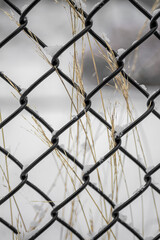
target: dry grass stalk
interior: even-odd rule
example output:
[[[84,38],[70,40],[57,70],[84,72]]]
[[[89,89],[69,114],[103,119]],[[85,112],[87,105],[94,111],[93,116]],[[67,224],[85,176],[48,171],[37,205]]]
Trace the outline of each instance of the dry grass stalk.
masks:
[[[119,151],[110,158],[111,166],[112,199],[114,198],[117,203],[118,201],[118,193],[119,189],[117,172],[119,167],[121,167],[120,179],[123,176],[125,183],[128,197],[130,197],[124,170],[124,157],[122,163],[122,158]],[[91,121],[88,113],[86,113],[86,124],[85,126],[81,120],[77,121],[76,156],[78,158],[79,150],[79,142],[80,134],[79,136],[80,124],[86,136],[86,142],[84,150],[84,162],[85,160],[87,142],[95,164],[97,160]],[[58,150],[55,150],[53,155],[55,154],[61,162],[61,167],[58,167],[58,174],[55,180],[60,176],[62,177],[61,171],[64,167],[66,170],[66,174],[64,184],[65,185],[64,198],[67,196],[67,191],[68,177],[73,185],[74,190],[76,190],[76,181],[78,181],[81,186],[82,182],[77,173],[77,169],[72,167],[69,163],[68,159],[63,156]],[[132,109],[129,99],[129,83],[120,72],[114,79],[115,89],[123,94],[126,104],[127,117],[132,123],[134,120]],[[81,64],[79,65],[76,42],[74,45],[73,66],[72,81],[78,83],[82,92],[85,91],[82,77],[83,71],[83,64],[85,48],[84,43],[84,38],[82,38]],[[95,39],[95,41],[101,54],[108,65],[111,72],[115,71],[117,68],[117,62],[111,47],[107,41],[106,42],[110,50],[106,52]],[[78,92],[76,92],[76,105],[74,102],[74,89],[72,89],[71,96],[63,80],[57,70],[56,72],[62,83],[71,101],[70,118],[72,118],[73,109],[78,114],[81,104],[83,105],[83,101]],[[81,27],[84,28],[84,18],[75,9],[68,0],[66,0],[70,6],[70,13],[72,29],[72,34],[75,35],[77,31],[78,18],[82,21]],[[51,146],[51,142],[46,135],[43,129],[36,119],[32,117],[35,125],[31,124],[34,129],[34,134],[40,138],[47,146]],[[112,149],[115,145],[114,137],[115,127],[115,120],[116,102],[114,106],[112,114],[108,114],[112,125],[112,129],[111,134],[107,128],[107,136],[109,143],[109,149]],[[94,199],[87,189],[86,190],[104,220],[108,224],[111,220],[112,207],[108,215],[105,201],[103,202],[105,209],[105,217],[103,214],[102,200],[100,197],[100,208]],[[94,222],[92,217],[88,220],[79,196],[77,198],[84,216],[89,233],[94,232]],[[137,127],[134,128],[133,133],[137,157],[139,153],[137,145],[136,136],[139,140],[140,147],[146,166],[147,164],[143,148]],[[100,82],[89,35],[87,33],[87,39],[89,44],[98,85]],[[51,64],[39,45],[37,40],[35,42],[39,54],[50,66]],[[107,111],[105,107],[102,91],[99,90],[105,119],[107,122]],[[73,199],[71,210],[69,224],[73,226],[73,214],[75,210],[75,202]],[[73,135],[72,128],[70,128],[69,133],[68,149],[71,149],[71,143],[73,140]],[[143,196],[141,197],[142,205],[142,232],[144,236],[144,225],[143,202]],[[132,72],[134,71],[138,55],[138,47],[136,51],[132,68]],[[100,188],[103,192],[103,188],[101,178],[97,168],[97,174]],[[159,226],[160,224],[155,198],[152,192]],[[111,234],[115,240],[116,238],[112,230],[108,234],[108,239],[111,239]],[[146,22],[140,32],[137,39],[139,39],[145,27]],[[153,11],[159,2],[159,0],[156,1],[152,9]],[[4,13],[10,17],[12,21],[14,17],[4,11]],[[70,175],[69,168],[74,174],[74,178]],[[125,144],[127,145],[128,137],[126,134]],[[37,38],[30,33],[32,40]],[[133,219],[131,206],[130,208],[131,218]],[[141,174],[139,171],[139,178],[141,184]],[[68,237],[68,231],[65,236],[66,240]],[[65,210],[63,210],[63,217],[65,214]],[[72,239],[72,233],[69,238]],[[38,216],[36,213],[35,220]],[[40,218],[39,223],[43,220]],[[52,189],[51,186],[49,193]],[[10,83],[12,82],[8,79]]]

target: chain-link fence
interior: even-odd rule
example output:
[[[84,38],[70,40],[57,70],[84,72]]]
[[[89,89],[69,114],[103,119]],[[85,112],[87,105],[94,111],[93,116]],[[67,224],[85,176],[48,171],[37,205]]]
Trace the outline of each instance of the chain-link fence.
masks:
[[[31,188],[39,194],[52,208],[50,220],[40,229],[33,234],[28,240],[32,240],[38,238],[45,231],[57,222],[70,231],[79,239],[84,240],[83,234],[79,232],[73,227],[61,218],[59,216],[58,212],[67,204],[74,199],[85,190],[87,186],[91,188],[104,199],[107,204],[111,206],[112,210],[112,220],[90,239],[100,239],[106,233],[112,229],[112,227],[118,223],[133,234],[138,239],[143,240],[144,238],[136,229],[126,222],[121,217],[120,213],[143,194],[149,188],[151,188],[160,195],[160,189],[152,181],[152,175],[156,173],[160,170],[160,163],[148,171],[145,165],[136,158],[121,145],[123,137],[133,129],[146,118],[151,114],[160,120],[160,113],[155,110],[155,104],[154,100],[160,95],[160,89],[158,89],[151,95],[140,85],[125,72],[124,67],[124,59],[139,46],[143,44],[147,39],[154,35],[157,39],[157,41],[160,40],[160,35],[158,31],[158,18],[160,18],[160,11],[155,11],[153,15],[152,15],[135,0],[128,0],[137,11],[140,11],[149,21],[150,30],[138,40],[135,42],[119,56],[113,49],[111,49],[103,39],[93,31],[93,22],[92,18],[103,8],[107,8],[107,4],[113,2],[108,0],[103,0],[97,3],[91,11],[92,12],[87,13],[78,5],[72,0],[67,0],[68,4],[85,20],[85,26],[83,30],[77,34],[62,47],[59,49],[53,57],[51,63],[52,67],[39,78],[29,87],[24,91],[4,73],[0,72],[1,81],[3,80],[13,88],[20,93],[19,107],[4,120],[0,124],[0,129],[7,128],[7,124],[17,117],[22,111],[26,111],[30,114],[34,116],[36,120],[40,122],[51,134],[51,140],[52,146],[31,163],[30,165],[23,169],[23,164],[9,152],[4,147],[0,146],[0,151],[19,168],[23,170],[20,176],[21,182],[5,196],[0,199],[0,204],[1,206],[25,186]],[[68,197],[58,205],[54,205],[54,199],[50,199],[49,196],[32,182],[28,180],[28,175],[36,165],[42,161],[56,149],[76,165],[79,169],[83,171],[84,167],[80,160],[75,158],[72,154],[59,144],[59,137],[68,129],[83,117],[86,113],[90,113],[95,118],[110,131],[113,130],[111,125],[96,111],[92,107],[92,99],[96,94],[116,77],[120,72],[128,82],[135,87],[136,91],[140,93],[146,98],[146,110],[140,116],[121,131],[118,132],[114,131],[114,137],[115,143],[114,147],[83,173],[83,181],[80,187]],[[89,93],[84,92],[81,87],[76,83],[60,69],[61,63],[58,58],[71,46],[86,34],[90,34],[95,40],[109,52],[113,51],[113,53],[117,61],[117,68],[96,87]],[[35,90],[35,88],[47,79],[51,74],[55,74],[56,71],[62,79],[66,81],[82,96],[84,104],[84,109],[57,131],[54,131],[50,124],[46,121],[35,111],[30,108],[28,104],[28,98],[31,92]],[[109,158],[118,151],[122,152],[125,155],[137,166],[145,173],[143,186],[128,199],[117,207],[116,203],[99,188],[95,184],[90,181],[90,175],[99,168],[100,165],[104,165]],[[27,16],[30,11],[34,11],[34,8],[41,0],[35,0],[22,12],[14,3],[14,1],[4,0],[19,16],[19,25],[16,30],[0,42],[0,48],[3,48],[6,44],[14,39],[17,35],[23,31],[43,48],[48,46],[37,36],[27,28],[28,22]],[[0,216],[0,222],[8,228],[8,231],[12,231],[18,235],[19,233],[18,229]],[[149,239],[155,240],[160,239],[160,232],[157,235]],[[52,239],[56,239],[55,235]]]

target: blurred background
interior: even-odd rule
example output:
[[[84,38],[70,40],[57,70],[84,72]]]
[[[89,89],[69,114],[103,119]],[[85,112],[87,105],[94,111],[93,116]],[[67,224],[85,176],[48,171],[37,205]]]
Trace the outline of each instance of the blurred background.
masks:
[[[139,34],[142,36],[149,30],[149,23],[144,15],[139,12],[128,0],[113,0],[108,2],[106,6],[94,17],[94,28],[96,32],[102,36],[106,35],[110,41],[111,46],[116,51],[121,48],[126,49],[137,39]],[[53,9],[54,0],[48,0],[38,4],[36,17],[34,23],[33,22],[34,17],[32,11],[29,15],[29,26],[34,29],[48,45],[55,45],[55,37],[58,37],[58,41],[63,44],[71,33],[68,25],[67,27],[67,20],[64,25],[64,15],[62,10],[59,13],[61,17],[57,19],[57,10],[55,13],[54,9],[59,9],[58,5],[63,8],[66,9],[65,1],[56,1]],[[159,84],[159,73],[158,75],[160,61],[160,57],[159,53],[160,49],[159,42],[154,35],[143,44],[143,45],[139,47],[136,58],[136,62],[134,62],[136,50],[126,59],[125,66],[126,72],[136,79],[140,84],[151,85],[155,85]],[[85,59],[86,64],[83,66],[87,66],[84,70],[84,77],[89,84],[96,84],[96,79],[92,76],[94,72],[93,63],[90,55],[86,50]],[[11,27],[13,24],[9,23],[9,19],[1,12],[1,24],[0,22],[1,39],[11,31]],[[97,52],[95,57],[99,74],[101,80],[108,73],[105,66],[104,62]],[[156,6],[154,0],[139,0],[138,2],[152,14],[152,6],[158,8],[159,6],[158,0]],[[82,1],[86,4],[86,11],[89,12],[97,1],[95,0],[90,0],[86,1]],[[17,4],[21,8],[30,2],[29,0],[23,1],[14,0],[13,2]],[[0,1],[0,7],[5,10],[9,9],[7,5],[4,1]],[[46,18],[46,11],[47,9],[50,19]],[[52,33],[55,32],[57,36],[54,35],[54,40]],[[40,9],[43,4],[44,10]],[[48,28],[46,31],[46,24]],[[56,24],[52,24],[56,22]]]
[[[127,49],[140,36],[144,35],[149,29],[149,23],[144,15],[137,10],[128,0],[110,0],[103,9],[96,14],[93,19],[93,29],[106,40],[110,41],[111,47],[116,51],[122,48]],[[23,89],[27,88],[42,75],[50,69],[50,65],[41,57],[41,53],[37,45],[22,32],[0,49],[0,70]],[[27,15],[28,23],[27,27],[49,46],[58,47],[62,46],[72,38],[70,10],[65,1],[46,0],[41,2]],[[55,129],[61,128],[70,118],[71,102],[59,78],[53,73],[29,95],[29,105],[41,115]],[[28,112],[24,111],[4,127],[6,147],[25,165],[29,164],[48,148],[34,133],[35,123]],[[125,71],[140,84],[145,85],[150,93],[160,87],[159,73],[160,59],[160,49],[159,40],[153,35],[143,44],[135,51],[126,58],[125,65]],[[66,172],[63,168],[62,175],[55,184],[55,174],[59,174],[53,156],[49,156],[30,172],[29,179],[47,193],[50,186],[54,188],[48,194],[57,204],[64,199],[63,193]],[[160,130],[159,121],[151,114],[146,120],[139,125],[139,131],[148,166],[157,164],[159,160],[159,140]],[[39,206],[39,213],[45,210],[45,204],[40,208],[43,199],[26,186],[15,195],[27,225],[30,226]],[[115,124],[120,125],[126,124],[126,111],[124,98],[112,88],[106,86],[102,89],[108,120],[110,122],[116,104]],[[3,120],[19,106],[19,95],[0,78],[0,109]],[[0,0],[0,42],[17,28],[19,17],[4,1]],[[153,198],[150,190],[145,193],[144,215],[145,237],[152,235],[159,229]],[[86,92],[91,91],[97,84],[90,48],[86,36],[85,45],[83,81]],[[107,153],[106,128],[91,116],[91,121],[96,141],[97,159]],[[127,158],[124,169],[130,194],[134,192],[139,186],[139,169]],[[136,118],[146,110],[146,99],[130,85],[129,96],[134,117]],[[110,73],[106,62],[100,53],[94,40],[90,37],[100,81]],[[92,204],[91,200],[83,193],[82,199],[85,210],[89,216],[93,214],[94,223],[96,233],[104,223],[101,217]],[[66,74],[72,78],[73,62],[73,45],[60,57],[60,67]],[[142,234],[142,199],[138,200],[132,204],[133,211],[134,225]],[[49,228],[39,239],[53,239],[53,231],[58,240],[64,240],[63,236],[59,236],[62,229],[57,222],[53,227]],[[12,188],[19,183],[20,170],[13,163],[9,161],[10,179]],[[106,175],[110,177],[110,162],[101,170],[105,194],[110,194],[110,184]],[[84,219],[77,200],[75,209],[78,213],[78,220],[75,224],[78,231],[84,233],[83,223]],[[141,158],[143,158],[142,152],[134,146],[134,134],[130,133],[127,148],[135,157],[137,149]],[[92,107],[103,116],[100,94],[97,94],[92,100]],[[0,209],[3,217],[10,223],[9,200]],[[118,240],[131,240],[133,236],[120,226]],[[156,0],[138,0],[151,14]],[[119,203],[128,197],[124,181],[122,181],[119,193]],[[33,1],[29,0],[11,0],[22,10]],[[0,232],[4,239],[11,240],[11,234],[1,223]],[[97,0],[84,1],[86,12],[90,12]],[[69,129],[60,138],[60,143],[67,148]],[[83,129],[80,131],[80,154],[83,150],[85,139]],[[76,131],[73,131],[73,147],[71,151],[75,156]],[[0,194],[4,196],[7,192],[7,188],[2,182]],[[67,197],[74,191],[73,185],[69,182]],[[42,225],[50,219],[50,209],[48,209]],[[77,54],[81,61],[81,40],[77,44],[80,48]],[[89,150],[86,163],[93,164]],[[124,211],[128,218],[128,223],[131,219],[129,208]],[[160,182],[160,176],[157,172],[154,180]],[[157,206],[160,210],[159,196],[156,195]],[[160,110],[159,96],[155,105]],[[66,83],[68,91],[72,94],[72,88]],[[79,160],[83,162],[83,155],[79,154]],[[99,202],[99,196],[94,195],[95,199]],[[159,1],[156,1],[156,8],[159,8]],[[4,155],[0,153],[0,158],[4,159]],[[69,221],[67,213],[64,218]],[[135,138],[139,147],[139,139]],[[82,28],[80,24],[77,33]],[[90,208],[96,210],[90,213]],[[152,214],[147,209],[153,209]],[[51,134],[47,132],[49,140]],[[0,172],[1,180],[3,174]],[[47,55],[50,61],[51,56]],[[85,233],[87,237],[87,227]],[[3,140],[0,138],[1,145]]]

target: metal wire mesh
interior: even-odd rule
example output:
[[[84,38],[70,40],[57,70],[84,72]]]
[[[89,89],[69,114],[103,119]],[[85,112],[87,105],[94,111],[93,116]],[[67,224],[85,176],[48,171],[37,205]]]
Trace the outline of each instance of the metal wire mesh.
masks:
[[[28,240],[32,240],[38,238],[39,236],[56,222],[58,222],[74,234],[79,239],[84,240],[84,237],[70,225],[58,216],[58,212],[68,203],[77,197],[77,195],[84,191],[87,186],[91,188],[101,196],[113,209],[111,222],[100,230],[92,239],[94,240],[99,239],[117,223],[121,224],[125,228],[140,240],[145,239],[133,227],[122,220],[119,213],[131,203],[141,196],[150,187],[160,195],[160,190],[152,181],[152,175],[156,173],[160,170],[160,163],[149,171],[147,171],[146,167],[128,151],[121,146],[121,139],[141,122],[150,114],[154,114],[156,118],[160,119],[160,115],[155,109],[155,104],[154,100],[160,95],[160,88],[151,95],[124,71],[124,59],[133,51],[153,35],[160,41],[160,35],[157,30],[158,26],[158,22],[157,21],[160,16],[160,10],[153,16],[136,1],[134,0],[128,0],[133,6],[150,20],[150,30],[142,37],[133,44],[120,56],[113,50],[113,52],[117,60],[117,69],[107,77],[96,87],[89,93],[82,92],[80,87],[75,83],[59,68],[60,64],[59,57],[72,45],[86,34],[88,33],[94,37],[98,42],[101,45],[109,51],[111,50],[103,39],[92,30],[93,22],[92,18],[99,12],[101,8],[107,7],[108,0],[103,0],[97,3],[90,13],[88,14],[80,8],[71,0],[67,1],[79,14],[84,16],[85,22],[85,26],[83,30],[75,36],[56,52],[51,61],[52,67],[23,92],[19,86],[7,77],[4,73],[0,72],[1,81],[2,79],[13,88],[17,90],[20,94],[19,107],[4,120],[0,124],[0,130],[4,127],[23,111],[25,110],[36,118],[52,135],[51,140],[52,146],[30,164],[27,168],[23,169],[23,164],[4,148],[0,145],[0,151],[10,159],[18,168],[22,169],[20,177],[21,182],[10,192],[0,200],[0,205],[3,205],[7,201],[22,188],[26,185],[31,188],[43,197],[53,209],[51,212],[51,219]],[[46,156],[50,154],[53,150],[57,149],[68,158],[82,170],[84,168],[83,164],[64,148],[59,145],[59,136],[68,129],[86,114],[86,112],[90,112],[102,124],[111,131],[112,127],[107,121],[92,108],[92,97],[96,94],[119,73],[122,73],[123,77],[127,79],[132,86],[146,98],[146,111],[142,114],[132,123],[119,133],[115,133],[115,145],[112,150],[108,152],[87,171],[83,176],[83,183],[79,189],[74,192],[67,198],[58,205],[55,206],[54,199],[50,199],[44,192],[31,182],[28,179],[28,175],[37,164],[44,160]],[[48,122],[47,122],[27,105],[30,93],[49,76],[56,71],[58,71],[59,75],[81,94],[83,98],[85,106],[81,112],[57,131],[55,132]],[[108,158],[114,154],[118,150],[124,154],[145,173],[144,180],[144,185],[133,195],[123,203],[117,207],[115,203],[103,192],[94,184],[90,180],[90,175],[101,165],[105,164]],[[33,11],[35,6],[41,1],[39,0],[35,0],[22,12],[12,1],[4,0],[15,12],[19,14],[19,25],[16,30],[0,42],[0,49],[9,42],[22,31],[25,31],[29,36],[40,44],[43,48],[47,46],[40,38],[30,31],[27,27],[28,22],[27,15],[30,11]],[[16,234],[18,234],[18,230],[4,219],[0,216],[0,222]],[[160,239],[160,233],[152,239],[155,240]]]

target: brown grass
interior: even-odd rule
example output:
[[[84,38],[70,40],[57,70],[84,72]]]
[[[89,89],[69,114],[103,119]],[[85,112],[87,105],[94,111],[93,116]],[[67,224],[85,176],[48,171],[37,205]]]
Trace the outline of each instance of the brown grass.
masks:
[[[71,143],[73,143],[73,136],[76,135],[75,152],[76,152],[75,157],[78,158],[80,149],[80,129],[82,129],[85,135],[85,145],[83,153],[84,165],[85,165],[87,151],[86,150],[88,144],[90,150],[90,154],[95,164],[98,161],[96,151],[91,119],[89,114],[87,112],[85,115],[86,120],[85,125],[81,119],[72,127],[69,130],[68,145],[67,149],[71,150]],[[58,173],[48,191],[48,195],[52,190],[59,177],[63,178],[64,184],[64,200],[67,196],[68,188],[71,182],[74,190],[75,190],[83,183],[76,167],[74,169],[67,156],[62,155],[58,150],[54,150],[53,156],[56,165],[58,169]],[[125,158],[120,155],[122,154],[118,151],[110,157],[110,162],[112,198],[118,204],[119,190],[119,182],[123,179],[125,183],[128,199],[130,196],[128,185],[124,170]],[[85,37],[82,37],[81,42],[81,55],[79,60],[77,45],[78,44],[74,43],[73,58],[73,68],[71,72],[72,80],[78,84],[82,92],[84,92],[83,74],[85,47]],[[134,121],[133,107],[130,102],[129,89],[130,86],[128,80],[127,81],[120,72],[114,79],[114,84],[115,90],[121,93],[125,101],[125,105],[128,123]],[[112,126],[112,131],[106,130],[106,138],[108,142],[110,151],[115,145],[114,133],[115,131],[115,119],[117,102],[113,102],[109,109],[105,108],[104,98],[101,89],[99,92],[104,116],[105,120],[110,122]],[[83,99],[78,92],[72,89],[71,95],[64,81],[56,70],[57,75],[66,91],[71,103],[70,108],[70,119],[72,118],[73,112],[79,113],[81,107],[84,107]],[[87,188],[86,191],[89,197],[94,204],[95,208],[99,213],[106,224],[112,221],[112,207],[108,212],[105,200],[101,198],[99,202],[95,201],[94,196]],[[99,43],[95,39],[95,43],[99,52],[106,63],[111,72],[115,71],[117,68],[117,62],[115,58],[111,47],[105,38],[104,39],[110,50],[110,52],[104,50]],[[44,144],[49,147],[52,145],[40,123],[32,116],[32,122],[24,117],[24,118],[30,125],[32,134],[36,135]],[[70,14],[72,33],[74,36],[79,30],[80,22],[82,30],[84,27],[84,17],[79,14],[70,3],[66,0],[70,8]],[[89,233],[93,233],[95,229],[96,219],[93,218],[93,214],[91,208],[89,216],[85,213],[83,204],[81,200],[81,196],[76,196],[81,210]],[[147,163],[140,136],[136,126],[132,131],[133,135],[137,159],[140,153],[142,154],[144,163],[147,167]],[[69,225],[74,226],[77,221],[76,203],[74,198],[71,204],[71,209],[69,219]],[[89,46],[98,85],[100,82],[93,49],[89,34],[88,33],[86,38]],[[17,203],[15,197],[12,198],[18,210],[19,214],[17,220],[17,227],[19,230],[20,223],[22,224],[21,231],[27,232],[26,227]],[[5,170],[0,166],[6,182],[8,186],[8,191],[11,191],[7,158],[7,155],[5,158],[6,168]],[[51,64],[47,57],[42,50],[37,41],[34,41],[36,45],[36,50],[40,56],[51,66]],[[130,74],[133,74],[136,68],[136,64],[138,56],[138,47],[135,52],[134,58]],[[141,196],[142,220],[142,233],[144,237],[144,209],[143,196]],[[38,212],[35,216],[34,221],[41,223],[49,207],[45,207],[44,216],[40,217]],[[99,188],[104,192],[101,176],[98,168],[96,172],[97,174]],[[160,223],[156,201],[152,190],[152,195],[155,207],[157,217],[157,221],[160,229]],[[111,229],[108,233],[108,240],[113,239],[117,239],[114,232]],[[146,26],[147,22],[146,21],[143,27],[138,33],[137,40],[141,37]],[[14,225],[12,209],[12,201],[10,198],[10,206],[11,224]],[[72,234],[66,230],[65,239],[71,239],[73,238]],[[1,9],[12,21],[15,18],[5,11]],[[124,137],[125,147],[128,143],[128,134]],[[153,10],[157,7],[159,0],[156,0],[152,9]],[[131,205],[130,208],[131,221],[134,222]],[[2,128],[3,145],[5,149],[5,142],[3,129]],[[139,171],[139,180],[141,186],[142,180],[140,169]],[[62,175],[62,169],[65,169],[65,176]],[[65,209],[63,209],[62,216],[65,217]],[[118,178],[117,171],[120,171],[120,177]],[[47,202],[42,202],[43,207]],[[10,79],[6,78],[11,84]],[[31,227],[29,231],[34,230]],[[0,122],[2,118],[0,114]],[[15,239],[13,233],[12,238]],[[61,164],[59,167],[59,161]],[[137,142],[137,137],[139,141]]]

